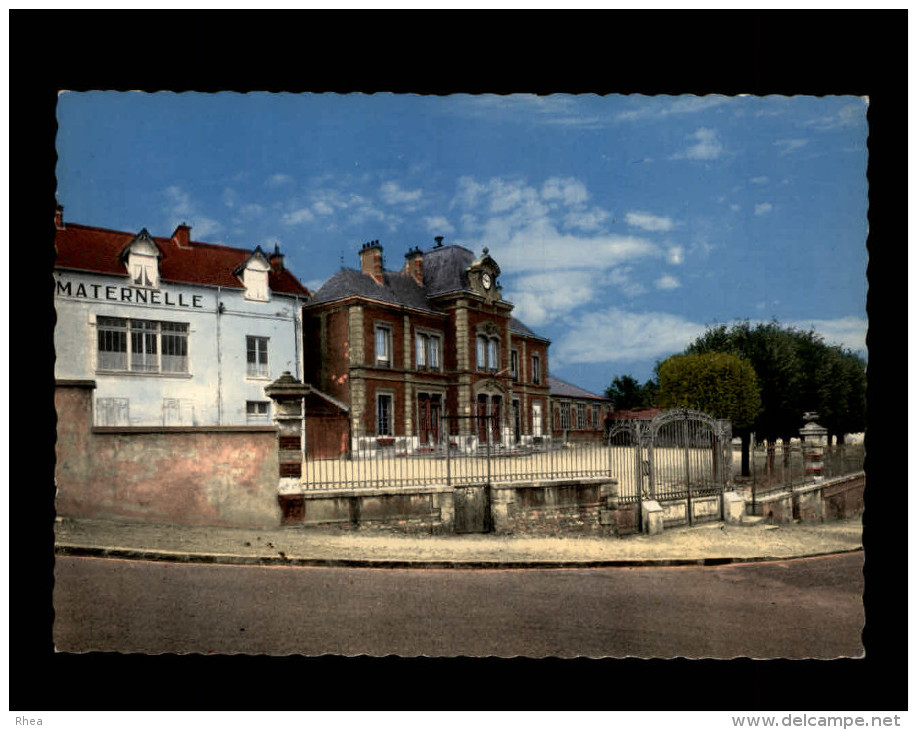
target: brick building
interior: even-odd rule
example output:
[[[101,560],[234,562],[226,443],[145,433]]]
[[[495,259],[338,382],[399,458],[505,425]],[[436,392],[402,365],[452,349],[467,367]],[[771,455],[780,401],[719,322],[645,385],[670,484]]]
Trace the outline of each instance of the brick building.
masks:
[[[551,375],[548,380],[553,411],[553,435],[557,438],[580,439],[594,439],[601,438],[605,430],[605,421],[612,416],[612,399],[597,395]]]
[[[418,247],[407,251],[402,269],[386,270],[379,241],[365,243],[359,253],[360,269],[342,268],[321,287],[303,309],[304,381],[349,407],[352,444],[356,450],[391,446],[400,452],[428,451],[444,443],[446,428],[454,448],[472,451],[488,441],[497,448],[511,448],[551,437],[548,377],[548,342],[512,316],[513,304],[501,298],[500,269],[485,247],[481,259],[464,247],[444,244],[439,236],[434,247],[422,252]]]

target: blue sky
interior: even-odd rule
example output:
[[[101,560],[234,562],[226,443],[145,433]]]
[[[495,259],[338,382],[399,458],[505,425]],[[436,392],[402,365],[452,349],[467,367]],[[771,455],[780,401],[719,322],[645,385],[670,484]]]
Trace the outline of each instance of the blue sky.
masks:
[[[288,267],[308,286],[315,289],[343,265],[357,268],[360,244],[377,239],[383,244],[387,268],[400,269],[408,248],[432,246],[435,235],[480,253],[485,245],[502,268],[503,297],[515,303],[517,317],[551,341],[552,373],[600,394],[618,374],[650,379],[656,362],[682,350],[711,324],[750,319],[816,329],[828,342],[866,353],[867,101],[861,97],[497,95],[195,94],[67,91],[58,97],[58,197],[67,221],[168,237],[180,221],[192,225],[192,239],[249,248],[281,246]]]

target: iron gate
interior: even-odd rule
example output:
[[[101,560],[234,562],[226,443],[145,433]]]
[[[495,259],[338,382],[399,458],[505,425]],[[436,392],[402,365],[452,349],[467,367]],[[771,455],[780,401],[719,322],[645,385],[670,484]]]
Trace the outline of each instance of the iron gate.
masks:
[[[702,412],[686,409],[675,409],[661,412],[650,420],[633,420],[616,422],[608,431],[607,438],[611,455],[612,475],[617,477],[619,486],[619,503],[638,505],[649,498],[661,501],[687,500],[688,524],[693,524],[693,502],[696,498],[723,494],[728,477],[731,433],[730,421],[716,419]]]

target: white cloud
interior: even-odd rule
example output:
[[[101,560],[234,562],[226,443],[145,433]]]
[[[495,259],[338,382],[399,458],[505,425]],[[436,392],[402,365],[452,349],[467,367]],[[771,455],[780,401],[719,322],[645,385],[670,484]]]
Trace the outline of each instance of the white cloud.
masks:
[[[564,334],[552,346],[552,358],[555,364],[602,363],[623,363],[649,359],[661,359],[681,351],[703,333],[707,327],[680,316],[664,312],[633,313],[618,309],[604,309],[586,313],[572,321]]]
[[[402,189],[398,183],[393,181],[389,181],[382,184],[380,188],[380,197],[385,204],[392,205],[403,205],[415,203],[421,199],[423,192],[421,189],[409,190]]]
[[[284,173],[275,173],[267,178],[265,181],[265,185],[272,187],[279,187],[286,184],[292,183],[295,179],[291,176]]]
[[[592,301],[596,295],[596,272],[588,270],[572,270],[559,272],[530,274],[514,278],[504,297],[515,304],[515,315],[531,326],[539,326],[562,317],[577,308]]]
[[[865,125],[866,119],[867,103],[864,98],[856,102],[847,104],[840,108],[834,113],[811,119],[804,122],[804,126],[808,126],[818,130],[825,131],[854,126],[861,124]]]
[[[764,203],[755,204],[754,213],[757,216],[761,216],[769,213],[773,210],[773,206],[769,203],[766,202]]]
[[[666,256],[668,263],[675,265],[683,264],[684,258],[684,249],[680,246],[673,246],[668,249]]]
[[[573,228],[585,231],[598,231],[611,215],[607,212],[597,207],[587,210],[577,210],[567,213],[563,220],[565,228]]]
[[[717,134],[714,130],[707,128],[699,128],[696,132],[685,137],[690,140],[696,140],[696,143],[683,151],[672,155],[672,159],[711,160],[716,159],[722,155],[724,150],[718,139]]]
[[[766,176],[757,176],[750,179],[750,182],[756,184],[765,184],[769,182],[769,178]]]
[[[783,139],[775,141],[774,145],[780,148],[779,155],[783,156],[803,147],[809,142],[805,139],[792,138],[794,139]]]
[[[568,206],[576,206],[585,204],[589,199],[589,195],[585,185],[573,178],[559,178],[555,177],[546,180],[542,187],[541,194],[542,199],[549,201],[556,200]]]
[[[655,285],[657,289],[666,290],[678,289],[681,285],[680,282],[676,277],[669,275],[664,275],[656,280]]]
[[[204,216],[198,211],[197,206],[193,203],[190,195],[178,186],[173,185],[165,189],[163,193],[165,199],[163,208],[169,220],[168,224],[172,230],[180,223],[185,223],[192,227],[196,239],[201,240],[219,233],[224,230],[222,225],[217,220]]]
[[[670,231],[675,225],[671,218],[660,216],[656,216],[646,212],[641,212],[626,213],[625,217],[625,221],[628,225],[640,228],[649,231]]]
[[[840,346],[857,352],[866,350],[866,338],[868,326],[868,320],[864,318],[851,317],[832,319],[797,320],[787,324],[802,330],[814,329],[816,333],[822,336],[827,344]]]
[[[725,96],[707,95],[709,96],[686,96],[670,99],[663,97],[640,98],[641,107],[634,109],[628,110],[617,115],[616,120],[621,121],[635,121],[647,119],[662,119],[674,115],[680,115],[698,113],[726,103],[729,99]]]
[[[304,207],[285,213],[282,217],[283,222],[288,225],[297,225],[306,222],[314,222],[315,216],[310,208]]]
[[[426,228],[426,230],[437,235],[444,235],[453,233],[455,229],[444,216],[427,216],[422,219]]]

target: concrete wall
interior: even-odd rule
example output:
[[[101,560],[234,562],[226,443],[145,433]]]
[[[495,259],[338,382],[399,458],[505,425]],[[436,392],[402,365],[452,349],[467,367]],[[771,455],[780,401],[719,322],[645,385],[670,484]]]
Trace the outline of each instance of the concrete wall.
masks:
[[[865,474],[860,473],[797,488],[791,492],[780,492],[759,497],[754,505],[749,503],[749,511],[756,515],[764,517],[767,522],[778,524],[787,524],[796,520],[807,521],[821,521],[827,519],[840,519],[863,513],[864,507]]]
[[[58,422],[56,452],[57,513],[62,516],[111,517],[190,524],[274,526],[281,520],[277,503],[278,455],[276,430],[272,427],[122,427],[92,427],[92,382],[60,383],[55,392]]]
[[[403,489],[366,489],[326,490],[279,495],[284,524],[300,524],[310,527],[381,530],[414,533],[440,534],[453,532],[455,525],[454,489],[444,484]],[[611,483],[609,479],[580,479],[492,485],[490,493],[492,531],[498,534],[568,534],[572,533],[615,534],[615,524],[603,520]]]

